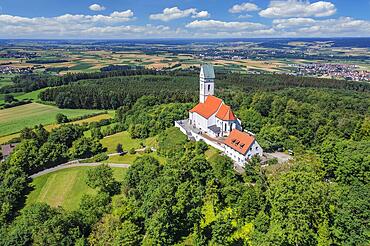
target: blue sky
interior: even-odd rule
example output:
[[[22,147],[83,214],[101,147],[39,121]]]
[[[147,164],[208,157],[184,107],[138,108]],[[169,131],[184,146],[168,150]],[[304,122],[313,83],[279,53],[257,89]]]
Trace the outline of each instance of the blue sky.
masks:
[[[123,39],[136,38],[233,38],[268,37],[313,37],[370,36],[370,0],[333,0],[329,1],[299,0],[252,0],[248,1],[220,0],[74,0],[0,0],[0,38],[119,38]]]

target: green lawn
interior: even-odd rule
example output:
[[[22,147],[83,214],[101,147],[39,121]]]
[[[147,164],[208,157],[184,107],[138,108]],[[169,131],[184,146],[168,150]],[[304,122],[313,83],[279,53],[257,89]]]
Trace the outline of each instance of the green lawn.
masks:
[[[207,159],[207,160],[211,162],[215,160],[215,157],[216,159],[218,155],[219,156],[220,151],[215,148],[211,146],[207,146],[210,148],[205,152],[205,155]]]
[[[79,62],[75,65],[73,66],[68,70],[74,70],[72,71],[79,70],[85,70],[90,68],[94,66],[93,65],[87,63]]]
[[[39,100],[38,96],[40,92],[44,91],[45,90],[49,88],[44,88],[42,89],[41,89],[27,93],[17,96],[14,96],[19,100],[28,99],[35,100],[33,101]]]
[[[143,140],[141,139],[132,139],[127,131],[125,131],[103,138],[101,141],[102,145],[107,148],[108,153],[115,153],[116,151],[116,147],[119,143],[122,144],[124,150],[128,151],[132,148],[137,149],[141,148],[139,143],[143,142],[145,146],[149,146],[154,147],[156,146],[156,138],[154,137]]]
[[[32,127],[38,124],[50,124],[55,122],[55,117],[57,113],[62,113],[70,117],[75,117],[93,113],[101,111],[99,110],[94,110],[72,109],[60,109],[54,106],[40,104],[38,103],[33,103],[6,109],[0,110],[0,136],[9,135],[7,134],[15,133],[19,131],[25,127]]]
[[[1,75],[0,78],[0,88],[4,86],[13,84],[13,82],[11,80],[14,75]]]
[[[149,155],[157,159],[161,164],[165,164],[166,160],[164,157],[158,156],[156,152],[153,152],[149,154],[139,153],[137,153],[133,155],[128,153],[124,155],[120,156],[119,155],[111,156],[110,156],[108,160],[104,161],[104,163],[126,164],[133,164],[136,158],[146,155]]]
[[[95,194],[96,190],[89,188],[85,182],[87,171],[88,170],[95,167],[76,167],[58,171],[53,173],[47,174],[34,179],[32,183],[33,191],[28,196],[26,202],[26,206],[37,202],[44,202],[54,207],[60,206],[67,210],[74,210],[78,208],[81,199],[84,194]],[[114,176],[117,181],[122,181],[126,169],[122,168],[113,168]]]

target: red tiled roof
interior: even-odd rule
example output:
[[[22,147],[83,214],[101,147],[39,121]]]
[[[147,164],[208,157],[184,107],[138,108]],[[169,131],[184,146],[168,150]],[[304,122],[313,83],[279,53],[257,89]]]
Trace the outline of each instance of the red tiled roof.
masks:
[[[211,96],[211,95],[207,97],[205,102],[197,104],[194,108],[189,111],[197,113],[207,119],[217,112],[218,109],[222,103],[222,100],[214,96]]]
[[[250,147],[253,143],[255,140],[254,136],[251,135],[245,132],[240,131],[236,129],[233,129],[228,137],[224,140],[224,144],[235,150],[243,155],[245,155]]]
[[[236,118],[230,107],[224,104],[220,106],[220,108],[216,115],[216,117],[222,120],[227,121],[236,120]]]

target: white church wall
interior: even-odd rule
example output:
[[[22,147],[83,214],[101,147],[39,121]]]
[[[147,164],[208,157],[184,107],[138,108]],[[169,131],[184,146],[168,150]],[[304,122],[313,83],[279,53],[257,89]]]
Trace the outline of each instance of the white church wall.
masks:
[[[247,157],[249,155],[251,157],[257,155],[259,155],[261,158],[263,154],[263,151],[261,147],[258,143],[259,142],[255,141],[254,142],[250,148],[247,153]]]
[[[214,113],[212,116],[208,118],[207,125],[207,127],[211,126],[216,124],[216,118]]]

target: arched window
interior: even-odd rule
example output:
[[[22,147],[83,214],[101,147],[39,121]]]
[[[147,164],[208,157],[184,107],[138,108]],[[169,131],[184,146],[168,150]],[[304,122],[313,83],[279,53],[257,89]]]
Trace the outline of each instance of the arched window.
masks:
[[[208,88],[208,93],[210,91],[211,85],[209,83]]]

